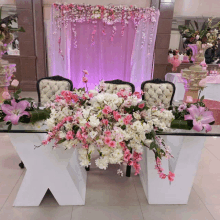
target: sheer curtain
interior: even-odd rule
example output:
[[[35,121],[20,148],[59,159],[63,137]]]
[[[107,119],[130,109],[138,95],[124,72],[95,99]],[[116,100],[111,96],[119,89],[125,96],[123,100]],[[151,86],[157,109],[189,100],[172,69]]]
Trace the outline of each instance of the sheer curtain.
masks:
[[[122,25],[119,23],[115,24],[116,30],[113,31],[113,25],[105,25],[100,19],[94,24],[85,22],[74,25],[74,23],[69,23],[67,28],[62,27],[60,32],[53,21],[53,11],[51,14],[51,25],[50,43],[51,69],[52,75],[60,75],[73,81],[73,86],[77,88],[83,87],[82,77],[83,75],[82,70],[85,69],[89,71],[89,81],[88,83],[89,89],[93,89],[99,82],[101,80],[108,80],[119,79],[134,83],[138,90],[142,81],[151,78],[151,72],[155,39],[156,35],[157,25],[159,15],[158,11],[156,17],[156,22],[141,22],[136,33],[134,23],[129,20],[129,24],[125,28],[123,37],[121,33]],[[58,42],[60,35],[61,32],[61,39],[60,46],[61,50],[59,54],[59,46]],[[92,32],[94,35],[94,43],[92,46]],[[145,37],[144,45],[143,42],[143,37]],[[103,34],[103,29],[106,34]]]

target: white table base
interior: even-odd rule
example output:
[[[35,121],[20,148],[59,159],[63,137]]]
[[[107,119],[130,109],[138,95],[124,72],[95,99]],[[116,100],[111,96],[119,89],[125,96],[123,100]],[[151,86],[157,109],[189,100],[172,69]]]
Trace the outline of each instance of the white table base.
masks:
[[[24,164],[27,170],[24,178],[14,202],[14,206],[39,206],[47,190],[50,189],[59,205],[85,205],[86,184],[87,174],[84,167],[80,167],[78,160],[78,154],[76,149],[66,150],[61,147],[52,150],[52,145],[42,146],[35,149],[34,145],[40,145],[42,140],[46,138],[46,134],[25,134],[21,133],[19,134],[9,133],[11,141]]]
[[[162,162],[162,166],[165,170],[164,172],[168,174],[169,170],[175,173],[175,179],[172,183],[167,179],[160,179],[156,169],[155,168],[155,157],[153,152],[146,148],[144,149],[143,158],[141,162],[141,168],[140,177],[147,199],[149,204],[187,204],[188,200],[196,173],[202,150],[205,141],[205,137],[181,136],[161,136],[164,140],[167,145],[171,147],[172,153],[175,158],[169,160],[163,159]]]

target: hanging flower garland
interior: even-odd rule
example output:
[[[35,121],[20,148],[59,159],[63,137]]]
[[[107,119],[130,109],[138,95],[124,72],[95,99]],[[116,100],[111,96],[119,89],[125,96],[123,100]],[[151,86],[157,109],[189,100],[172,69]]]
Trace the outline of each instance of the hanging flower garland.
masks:
[[[133,21],[136,32],[140,21],[145,21],[143,22],[149,21],[155,24],[156,18],[158,12],[154,7],[148,8],[139,8],[135,6],[113,6],[115,5],[105,6],[97,5],[95,6],[83,4],[61,4],[53,3],[54,13],[54,18],[57,28],[60,29],[63,27],[67,28],[70,23],[74,24],[73,32],[76,37],[76,23],[80,23],[85,22],[94,24],[94,29],[92,33],[91,40],[93,46],[95,43],[94,36],[95,36],[97,24],[97,20],[101,20],[104,24],[104,28],[102,30],[102,34],[106,35],[105,29],[105,25],[112,25],[112,33],[109,40],[113,41],[116,32],[116,28],[115,23],[122,23],[121,36],[124,36],[125,27],[128,25],[129,21]],[[74,47],[77,48],[77,42],[75,37]],[[143,38],[142,46],[145,40],[143,36]]]

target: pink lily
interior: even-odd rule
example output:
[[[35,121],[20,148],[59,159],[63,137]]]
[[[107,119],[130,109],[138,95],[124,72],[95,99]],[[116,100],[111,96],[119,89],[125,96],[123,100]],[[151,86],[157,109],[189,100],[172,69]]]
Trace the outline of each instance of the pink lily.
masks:
[[[199,132],[204,128],[205,128],[206,132],[211,131],[212,127],[208,124],[216,120],[214,119],[213,114],[211,111],[205,111],[205,107],[200,107],[199,105],[198,109],[195,105],[192,105],[188,110],[190,114],[191,115],[185,115],[184,118],[186,120],[193,120],[193,129]]]
[[[19,102],[17,103],[14,98],[12,101],[11,99],[11,105],[7,104],[4,104],[1,106],[2,110],[6,115],[4,118],[4,121],[12,121],[10,122],[14,125],[17,125],[19,120],[21,116],[25,115],[29,116],[29,113],[26,111],[24,110],[29,106],[29,102],[25,100]]]

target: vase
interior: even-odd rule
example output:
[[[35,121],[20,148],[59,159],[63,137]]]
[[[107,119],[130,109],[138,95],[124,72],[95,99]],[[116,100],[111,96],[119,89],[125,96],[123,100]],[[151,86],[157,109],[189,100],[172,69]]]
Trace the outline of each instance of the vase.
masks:
[[[202,42],[197,42],[197,44],[194,44],[189,47],[191,47],[193,51],[193,55],[195,58],[195,64],[191,66],[187,69],[183,69],[181,72],[181,75],[183,79],[184,83],[185,90],[184,101],[186,100],[187,96],[191,96],[193,99],[197,99],[198,97],[198,92],[200,89],[199,82],[203,79],[207,77],[207,70],[203,68],[200,64],[204,59],[204,53],[208,46],[204,46],[200,43]]]

